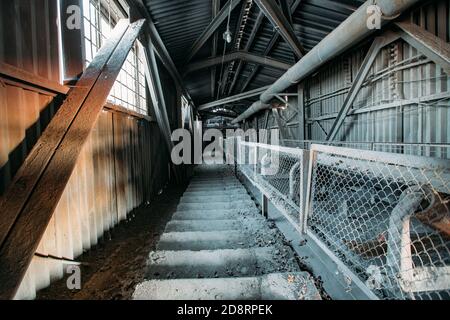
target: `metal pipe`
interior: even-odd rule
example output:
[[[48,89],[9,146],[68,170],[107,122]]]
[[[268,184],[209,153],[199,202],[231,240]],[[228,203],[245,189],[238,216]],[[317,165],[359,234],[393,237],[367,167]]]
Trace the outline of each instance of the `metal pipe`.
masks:
[[[266,87],[259,88],[243,93],[232,96],[219,100],[208,103],[201,105],[198,107],[198,111],[201,111],[209,109],[218,106],[242,100],[260,95],[260,94],[270,87],[268,86],[264,86]]]
[[[291,86],[298,83],[307,77],[319,67],[344,52],[351,46],[377,31],[376,29],[369,29],[367,25],[369,16],[368,9],[375,3],[371,0],[368,0],[356,11],[351,15],[332,32],[326,37],[298,62],[264,92],[260,97],[260,101],[256,102],[231,123],[237,123],[242,121],[260,111],[270,107],[269,103],[275,95],[282,92]],[[379,0],[375,2],[382,12],[382,25],[388,22],[388,19],[397,16],[420,0]]]

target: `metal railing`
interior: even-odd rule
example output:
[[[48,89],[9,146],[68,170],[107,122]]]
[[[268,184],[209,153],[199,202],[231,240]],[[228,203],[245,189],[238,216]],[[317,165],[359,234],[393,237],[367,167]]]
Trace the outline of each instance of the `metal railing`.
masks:
[[[227,145],[234,145],[233,152],[227,147],[227,157],[236,154],[235,168],[255,185],[300,232],[307,235],[318,244],[329,257],[335,261],[341,270],[371,298],[377,299],[450,299],[450,161],[409,155],[381,152],[321,145],[309,144],[303,148],[292,148],[254,143],[228,138]]]
[[[313,144],[319,144],[342,147],[365,150],[372,151],[376,151],[393,153],[437,158],[444,159],[450,159],[450,144],[442,143],[443,144],[435,143],[402,143],[380,142],[362,142],[340,141],[327,142],[325,141],[303,140],[290,140],[286,139],[282,141],[284,146],[294,148],[299,148],[309,150]]]
[[[303,150],[250,142],[238,141],[237,156],[237,168],[243,174],[265,195],[296,228],[300,230],[302,224],[301,219],[301,212],[305,205],[306,189],[307,165],[305,162],[308,158],[306,152]]]
[[[318,145],[313,145],[311,149],[311,158],[309,180],[308,204],[305,211],[305,231],[330,250],[334,256],[353,272],[378,298],[417,299],[450,299],[450,210],[450,161],[435,159]]]

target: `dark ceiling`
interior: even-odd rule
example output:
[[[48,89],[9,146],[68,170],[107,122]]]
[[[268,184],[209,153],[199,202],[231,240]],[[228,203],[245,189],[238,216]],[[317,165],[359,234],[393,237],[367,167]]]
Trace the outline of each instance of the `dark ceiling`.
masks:
[[[146,5],[159,33],[181,75],[186,67],[186,59],[192,45],[197,40],[213,19],[213,2],[218,1],[222,9],[228,0],[146,0]],[[197,106],[225,97],[269,85],[282,75],[285,71],[249,62],[234,61],[189,73],[184,78],[185,85]],[[242,0],[231,13],[230,26],[233,37],[232,43],[226,45],[225,53],[248,48],[250,53],[268,57],[291,64],[295,63],[295,56],[290,46],[279,36],[269,20],[263,15],[259,28],[255,28],[258,16],[263,14],[254,0]],[[343,21],[365,1],[362,0],[278,0],[285,1],[289,8],[296,7],[295,11],[291,12],[291,20],[297,37],[307,52],[312,48]],[[189,63],[202,61],[211,57],[214,37],[211,37],[195,55]],[[217,33],[217,56],[221,58],[224,50],[224,42],[222,36],[226,29],[227,19],[219,27]],[[237,102],[226,107],[239,113],[257,98]],[[249,39],[256,29],[256,34],[252,43],[248,45]],[[238,31],[243,26],[242,36],[238,37]],[[245,8],[250,9],[246,15]]]

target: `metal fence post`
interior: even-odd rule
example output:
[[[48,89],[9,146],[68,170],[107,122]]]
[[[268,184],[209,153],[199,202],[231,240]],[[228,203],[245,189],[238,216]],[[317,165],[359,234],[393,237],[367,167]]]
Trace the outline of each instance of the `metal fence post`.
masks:
[[[263,193],[262,194],[261,202],[262,210],[262,216],[266,218],[268,218],[268,200],[267,196]]]

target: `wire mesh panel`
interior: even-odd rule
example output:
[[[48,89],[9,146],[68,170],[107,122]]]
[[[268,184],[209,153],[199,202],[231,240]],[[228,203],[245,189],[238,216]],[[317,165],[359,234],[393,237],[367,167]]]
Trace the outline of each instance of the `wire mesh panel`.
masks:
[[[243,174],[268,197],[271,202],[281,211],[296,228],[300,230],[302,223],[300,222],[304,206],[306,193],[307,161],[308,157],[304,150],[263,144],[239,141],[238,144],[239,153],[238,160],[238,169]]]
[[[310,183],[308,198],[306,227],[308,232],[324,246],[379,298],[396,299],[450,299],[450,161],[444,160],[318,145],[313,145],[311,150]]]

